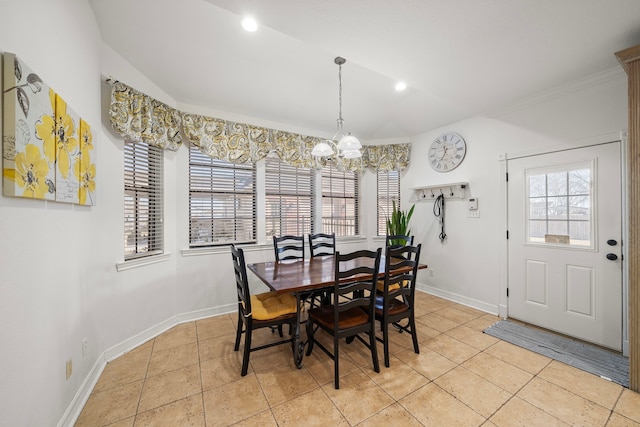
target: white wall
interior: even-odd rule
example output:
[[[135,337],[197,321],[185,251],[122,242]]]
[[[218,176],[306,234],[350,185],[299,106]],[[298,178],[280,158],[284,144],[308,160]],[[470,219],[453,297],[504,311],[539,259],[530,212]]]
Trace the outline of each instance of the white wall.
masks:
[[[93,126],[97,160],[97,206],[87,207],[0,196],[0,426],[72,424],[106,361],[180,321],[233,310],[235,301],[227,251],[196,256],[188,248],[187,148],[165,153],[165,244],[168,257],[163,262],[118,272],[115,265],[123,260],[123,147],[121,138],[114,134],[106,117],[110,88],[101,82],[107,75],[120,80],[166,103],[187,111],[189,106],[180,105],[101,42],[95,19],[86,0],[0,0],[0,15],[7,18],[0,27],[0,50],[16,53]],[[528,150],[537,147],[576,143],[576,139],[616,132],[626,127],[626,79],[617,75],[594,85],[582,84],[577,92],[570,90],[492,117],[477,117],[409,139],[382,142],[413,142],[412,165],[402,178],[404,206],[409,206],[409,187],[453,181],[469,181],[469,194],[480,198],[480,219],[468,219],[462,201],[447,203],[447,242],[439,243],[430,203],[418,203],[412,224],[418,241],[424,244],[423,259],[435,271],[434,277],[420,276],[421,284],[443,295],[489,310],[497,307],[499,271],[496,249],[504,242],[499,198],[500,178],[497,158],[500,153]],[[458,169],[445,175],[430,171],[425,162],[428,144],[444,130],[456,130],[468,140],[468,156]],[[375,236],[375,174],[368,172],[363,176],[362,233],[371,247],[381,244]],[[291,131],[322,135],[253,118],[231,117],[220,113],[210,115]],[[273,259],[269,243],[247,252],[248,262]],[[73,376],[65,380],[65,361],[73,359]],[[346,251],[363,244],[358,239],[340,245]],[[83,357],[81,343],[86,336],[89,344],[87,355]],[[25,27],[44,29],[30,33]]]

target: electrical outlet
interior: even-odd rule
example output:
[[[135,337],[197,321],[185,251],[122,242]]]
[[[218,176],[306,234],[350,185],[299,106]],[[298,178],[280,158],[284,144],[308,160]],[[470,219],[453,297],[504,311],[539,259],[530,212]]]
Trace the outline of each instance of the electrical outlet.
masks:
[[[479,218],[480,216],[480,211],[477,209],[473,210],[469,209],[471,210],[468,210],[468,218]]]
[[[85,357],[87,353],[88,349],[88,339],[85,337],[82,341],[82,356]]]
[[[427,271],[428,276],[433,277],[434,275],[434,270],[432,268],[428,268]]]
[[[66,379],[68,380],[72,374],[72,359],[68,359],[66,363]]]

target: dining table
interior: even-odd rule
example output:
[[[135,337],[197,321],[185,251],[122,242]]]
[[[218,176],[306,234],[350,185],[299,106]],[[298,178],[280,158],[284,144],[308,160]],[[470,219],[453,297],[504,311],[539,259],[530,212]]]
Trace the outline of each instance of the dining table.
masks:
[[[300,335],[302,310],[306,301],[314,297],[318,292],[335,285],[335,255],[315,257],[307,259],[302,259],[249,263],[246,267],[270,289],[278,293],[292,293],[296,296],[297,304],[297,319],[293,334],[293,348],[294,360],[297,367],[301,369],[305,343],[301,339]],[[373,267],[373,259],[357,258],[342,264],[343,269],[350,269],[361,266]],[[385,259],[383,254],[380,261],[378,276],[380,278],[384,277]],[[348,282],[355,278],[367,280],[371,275],[359,274],[342,280]],[[420,264],[419,269],[427,268],[427,265]]]

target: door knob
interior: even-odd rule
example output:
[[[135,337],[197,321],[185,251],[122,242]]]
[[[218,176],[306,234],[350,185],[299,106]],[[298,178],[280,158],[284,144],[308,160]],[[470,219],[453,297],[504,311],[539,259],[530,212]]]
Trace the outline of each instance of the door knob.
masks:
[[[616,254],[610,253],[606,255],[606,258],[613,261],[616,260],[617,260],[618,256]]]
[[[607,239],[607,244],[610,246],[615,246],[617,245],[617,241],[613,239],[609,239],[608,241]]]

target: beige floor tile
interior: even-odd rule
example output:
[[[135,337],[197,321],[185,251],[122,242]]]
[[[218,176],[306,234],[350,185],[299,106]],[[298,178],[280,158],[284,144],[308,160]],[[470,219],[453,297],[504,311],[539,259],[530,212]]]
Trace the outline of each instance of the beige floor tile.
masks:
[[[303,393],[305,393],[319,387],[319,385],[312,375],[304,368],[299,369],[288,366],[276,365],[269,370],[261,373],[256,373],[257,378],[270,406],[273,406],[290,400]]]
[[[553,416],[569,424],[587,426],[600,426],[604,425],[610,414],[609,410],[595,403],[581,397],[569,391],[559,387],[545,380],[539,378],[535,378],[518,392],[517,396],[529,403],[543,410]]]
[[[303,365],[316,380],[321,385],[329,383],[333,384],[334,378],[334,361],[323,352],[320,350],[315,350],[312,354],[303,358]],[[341,353],[339,363],[339,374],[341,378],[359,369],[347,355]]]
[[[472,427],[479,426],[484,423],[485,418],[468,407],[435,384],[431,383],[400,400],[399,403],[420,422],[426,426],[431,426]]]
[[[188,322],[176,326],[168,330],[157,337],[155,339],[153,350],[155,352],[187,344],[196,342],[197,338],[195,322]]]
[[[515,397],[510,400],[493,415],[490,419],[496,426],[503,427],[560,427],[569,425],[538,408],[528,403],[517,397]]]
[[[195,364],[186,367],[147,378],[143,388],[138,411],[143,412],[171,403],[202,392],[199,364]]]
[[[480,352],[480,350],[462,342],[445,334],[442,334],[429,340],[422,345],[434,351],[435,351],[458,364],[462,363]]]
[[[187,366],[199,363],[198,346],[197,342],[191,343],[156,351],[155,348],[152,354],[147,374],[147,377],[149,377],[161,374]]]
[[[446,332],[446,334],[458,340],[478,349],[483,350],[498,342],[499,339],[483,333],[478,333],[478,331],[464,325],[462,325]]]
[[[271,370],[275,366],[286,366],[292,369],[297,369],[295,363],[292,349],[289,343],[257,352],[252,352],[250,356],[250,364],[256,373],[260,373]],[[237,353],[242,355],[242,350]],[[241,361],[242,356],[240,356]]]
[[[634,421],[621,415],[614,412],[611,415],[605,427],[640,427],[640,423]]]
[[[463,324],[472,320],[480,316],[480,312],[470,312],[459,309],[460,305],[449,306],[434,313],[439,316],[454,322],[458,324]]]
[[[219,337],[224,335],[233,334],[235,335],[236,330],[237,314],[234,312],[233,317],[230,315],[215,316],[199,320],[195,322],[197,331],[197,339],[201,341],[204,340]]]
[[[400,360],[425,377],[432,380],[455,368],[457,364],[436,352],[426,348],[422,348],[420,354],[416,354],[411,350],[406,350],[395,355]]]
[[[145,378],[149,364],[154,341],[152,340],[108,363],[102,373],[96,385],[94,390],[98,391],[141,380]]]
[[[404,363],[399,359],[392,355],[390,358],[390,368],[382,367],[380,373],[370,372],[367,370],[363,371],[389,395],[396,400],[397,400],[411,393],[427,384],[430,380],[411,368],[410,366]]]
[[[271,410],[267,410],[259,413],[243,420],[235,424],[234,423],[234,427],[279,427],[275,419]],[[208,427],[213,424],[207,424]]]
[[[225,353],[221,356],[200,362],[200,370],[202,381],[202,387],[204,391],[241,379],[242,357],[242,352]],[[249,364],[247,374],[253,373],[253,369],[250,362]]]
[[[352,427],[394,403],[394,400],[377,385],[366,375],[360,371],[356,371],[340,379],[340,389],[336,390],[333,383],[323,385],[322,388]]]
[[[105,426],[125,419],[135,415],[142,389],[143,381],[134,382],[100,391],[94,391],[90,396],[75,425],[77,427],[98,427]]]
[[[477,331],[483,331],[490,326],[502,319],[500,317],[492,314],[485,314],[477,318],[465,323],[465,326],[469,327]]]
[[[205,427],[204,411],[202,394],[197,394],[187,398],[141,413],[136,418],[134,427]]]
[[[398,403],[394,403],[394,404],[386,408],[360,423],[357,427],[386,427],[391,426],[414,427],[422,427],[423,425],[412,415]]]
[[[485,350],[485,352],[497,358],[515,366],[534,375],[540,372],[544,367],[550,363],[552,359],[532,352],[504,341],[500,341]]]
[[[506,401],[512,397],[512,394],[500,388],[463,367],[457,367],[433,381],[440,387],[484,417],[488,418],[502,406]]]
[[[198,341],[198,345],[199,357],[201,361],[222,356],[224,354],[230,353],[234,352],[235,338],[235,334],[229,334],[218,337]],[[240,346],[239,351],[242,352],[243,348],[243,341]]]
[[[423,324],[427,326],[440,332],[445,332],[458,326],[461,324],[445,318],[435,313],[430,313],[423,316],[416,318],[416,322]]]
[[[483,352],[476,355],[462,364],[466,368],[477,375],[487,380],[512,394],[514,394],[524,386],[529,381],[533,378],[533,375],[512,365]]]
[[[640,394],[632,391],[628,389],[625,389],[619,399],[614,409],[614,412],[618,413],[636,422],[640,423]]]
[[[600,405],[608,409],[613,409],[624,388],[618,384],[608,381],[597,376],[557,361],[553,361],[538,374],[538,377],[546,380]]]
[[[278,426],[323,426],[349,426],[348,422],[322,389],[318,388],[310,392],[303,394],[293,399],[279,405],[273,407],[272,411]]]
[[[255,415],[269,409],[269,406],[257,380],[256,376],[252,374],[232,383],[203,392],[203,397],[207,427],[228,426]]]
[[[108,425],[108,427],[134,427],[135,417],[130,417],[125,419]]]

